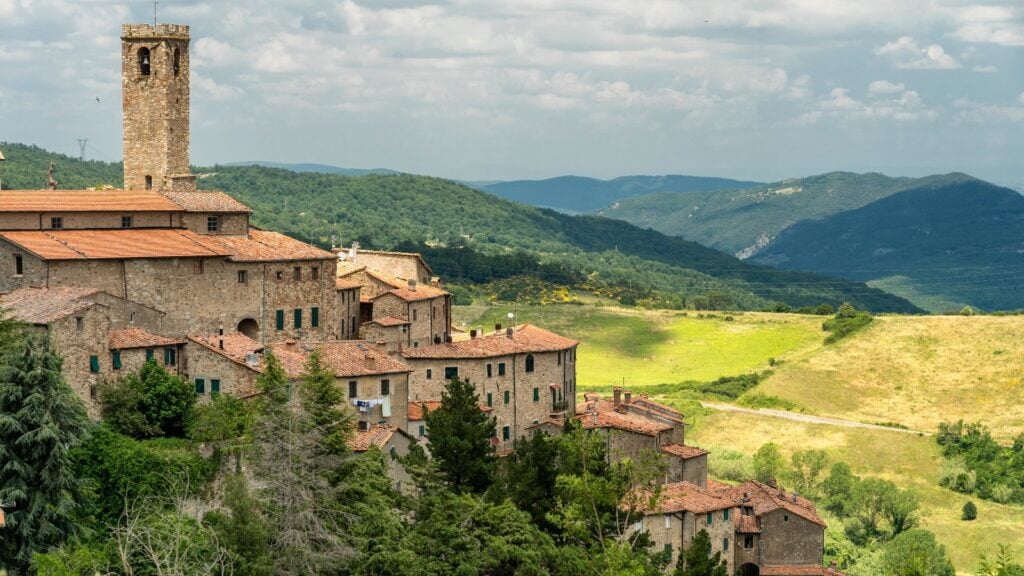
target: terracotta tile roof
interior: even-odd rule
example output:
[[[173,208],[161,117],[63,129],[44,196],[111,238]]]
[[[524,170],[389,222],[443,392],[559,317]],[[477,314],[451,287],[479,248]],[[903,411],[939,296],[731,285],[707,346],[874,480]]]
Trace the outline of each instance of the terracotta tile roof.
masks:
[[[352,263],[339,260],[337,266],[337,277],[341,278],[349,276],[356,273],[367,269],[367,266],[356,265]]]
[[[301,260],[330,260],[334,258],[333,254],[318,248],[276,232],[252,229],[247,236],[215,235],[199,235],[197,241],[213,250],[219,251],[230,256],[230,260],[237,262],[271,262]]]
[[[348,441],[349,448],[356,452],[363,452],[374,446],[382,449],[395,433],[401,432],[397,426],[378,424],[370,426],[369,430],[356,430],[352,437]]]
[[[661,451],[665,453],[680,457],[684,460],[694,458],[708,454],[708,452],[702,449],[697,447],[678,444],[668,444],[661,447]]]
[[[735,502],[742,503],[746,500],[745,494],[749,494],[749,501],[746,505],[752,506],[757,517],[779,509],[784,509],[813,523],[825,527],[825,523],[817,513],[814,504],[806,499],[754,480],[751,480],[726,490],[717,491],[718,495],[724,498],[729,498]]]
[[[646,513],[671,513],[684,511],[699,514],[736,507],[734,503],[726,499],[720,498],[689,482],[685,481],[661,485],[661,491],[653,507],[641,507]],[[647,490],[640,491],[642,503],[648,501],[653,493]]]
[[[112,350],[169,346],[186,343],[186,339],[180,339],[170,338],[153,333],[141,328],[134,327],[119,330],[111,331],[108,338],[108,347]]]
[[[336,290],[344,290],[357,289],[361,287],[361,285],[353,281],[345,280],[339,277],[340,278],[336,278]]]
[[[409,373],[413,371],[408,365],[393,359],[386,353],[364,341],[331,341],[312,344],[320,353],[323,362],[332,369],[337,377],[347,377]]]
[[[654,416],[680,424],[684,423],[682,413],[666,405],[650,400],[647,395],[631,395],[631,400],[627,404],[624,393],[619,404],[615,405],[613,400],[602,398],[598,393],[584,393],[586,403],[578,407],[578,411],[587,411],[596,410],[600,412],[615,411],[622,413],[631,413],[641,417]]]
[[[88,297],[101,291],[91,288],[24,288],[5,294],[0,295],[0,305],[10,317],[29,324],[44,325],[92,306],[97,303]]]
[[[387,327],[405,325],[411,324],[407,319],[391,316],[387,316],[385,317],[377,318],[363,324],[363,325],[372,324],[376,324]]]
[[[253,210],[223,192],[215,191],[177,192],[164,190],[163,195],[186,211],[193,212],[232,213],[244,213],[251,214]]]
[[[204,242],[199,236],[187,230],[169,229],[120,229],[116,230],[61,230],[39,231],[12,231],[0,232],[0,237],[45,260],[117,259],[130,258],[210,257],[230,255],[229,251]]]
[[[414,290],[407,287],[403,288],[397,288],[378,295],[374,299],[389,294],[393,295],[407,302],[413,302],[443,297],[449,294],[446,290],[420,284]]]
[[[371,269],[366,266],[362,266],[368,276],[394,288],[402,288],[407,286],[407,281],[381,272],[376,270]]]
[[[706,482],[706,490],[712,493],[717,495],[722,492],[731,491],[734,487],[734,486],[715,480],[709,477]]]
[[[0,212],[182,212],[183,208],[155,191],[135,190],[5,190],[0,193]]]
[[[441,403],[440,401],[418,401],[414,402],[410,402],[408,406],[408,421],[420,421],[424,420],[424,411],[435,411],[440,407]],[[485,413],[493,411],[493,408],[485,405],[480,405],[480,410]]]
[[[421,358],[485,358],[528,353],[563,351],[577,346],[579,342],[529,324],[523,324],[513,329],[513,337],[509,339],[504,331],[493,333],[469,340],[403,349],[403,356],[414,359]]]
[[[760,525],[756,516],[750,515],[741,515],[736,519],[735,532],[741,534],[751,534],[760,533],[761,531]]]
[[[233,332],[222,335],[192,335],[188,337],[190,341],[202,346],[213,352],[222,356],[257,373],[263,373],[263,358],[266,347],[258,342],[238,332]],[[271,346],[275,356],[280,360],[285,371],[289,378],[297,378],[301,375],[305,361],[305,356],[285,346]]]
[[[583,429],[592,429],[611,428],[650,436],[654,436],[661,432],[672,430],[672,425],[658,423],[638,416],[611,411],[578,414],[575,418],[582,423]]]
[[[766,576],[821,576],[826,574],[826,569],[821,566],[807,566],[782,565],[778,566],[762,566],[760,570],[760,574]],[[836,571],[830,574],[838,574]]]

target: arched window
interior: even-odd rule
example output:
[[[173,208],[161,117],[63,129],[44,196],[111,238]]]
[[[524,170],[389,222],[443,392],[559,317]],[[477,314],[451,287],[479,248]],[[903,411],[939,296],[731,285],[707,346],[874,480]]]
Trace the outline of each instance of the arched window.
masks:
[[[151,66],[150,49],[143,47],[138,50],[138,59],[140,75],[148,76],[151,72]]]
[[[528,373],[534,372],[534,358],[532,354],[526,355],[525,364],[525,371]]]
[[[180,68],[180,50],[176,47],[173,52],[173,73],[176,78],[179,74]]]

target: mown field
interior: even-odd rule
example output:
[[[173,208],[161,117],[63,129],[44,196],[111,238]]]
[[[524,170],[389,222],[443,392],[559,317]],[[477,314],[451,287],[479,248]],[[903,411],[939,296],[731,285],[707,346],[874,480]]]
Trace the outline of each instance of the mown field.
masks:
[[[578,378],[581,390],[602,389],[623,382],[637,390],[649,385],[658,399],[685,409],[690,426],[687,441],[715,451],[727,449],[751,454],[765,442],[777,442],[787,454],[798,449],[821,448],[835,460],[847,461],[857,474],[882,477],[917,491],[922,503],[922,523],[943,543],[960,574],[974,574],[979,554],[993,555],[1001,544],[1011,544],[1018,558],[1024,557],[1024,507],[997,504],[972,498],[979,508],[978,520],[966,523],[959,518],[966,497],[937,486],[941,458],[933,439],[928,436],[804,423],[763,416],[695,410],[691,392],[653,385],[714,378],[768,369],[768,358],[783,360],[772,367],[773,375],[748,393],[779,397],[797,403],[805,413],[873,423],[898,423],[916,430],[933,432],[939,422],[960,419],[985,422],[1005,442],[1024,429],[1024,317],[881,317],[866,330],[833,346],[824,346],[820,317],[757,313],[737,314],[728,322],[723,312],[699,319],[694,312],[642,311],[589,306],[518,307],[519,321],[531,322],[580,340]],[[492,328],[495,321],[507,322],[508,308],[471,307],[459,310],[456,319]]]
[[[578,351],[577,380],[581,390],[599,390],[622,384],[638,388],[649,385],[675,383],[689,380],[706,381],[720,377],[768,369],[770,358],[783,360],[805,354],[819,347],[822,341],[821,317],[756,313],[699,313],[661,310],[650,311],[591,305],[554,305],[550,306],[521,306],[515,309],[518,314],[517,322],[529,322],[552,330],[583,342]],[[456,307],[455,323],[468,328],[481,326],[490,331],[496,322],[508,323],[507,313],[513,309],[506,306],[486,307]]]

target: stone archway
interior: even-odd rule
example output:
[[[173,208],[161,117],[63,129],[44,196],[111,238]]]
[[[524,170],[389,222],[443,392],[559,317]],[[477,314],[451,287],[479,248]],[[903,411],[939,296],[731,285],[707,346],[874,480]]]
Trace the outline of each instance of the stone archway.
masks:
[[[237,327],[237,331],[254,340],[259,340],[260,327],[257,321],[251,318],[246,318],[240,321]]]
[[[740,566],[738,572],[740,576],[759,576],[759,567],[756,565],[751,563],[747,563]]]

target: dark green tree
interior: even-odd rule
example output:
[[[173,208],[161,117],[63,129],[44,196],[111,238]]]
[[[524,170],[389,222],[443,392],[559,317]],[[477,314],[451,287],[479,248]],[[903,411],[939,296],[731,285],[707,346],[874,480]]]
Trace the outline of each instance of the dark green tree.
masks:
[[[852,514],[852,505],[851,496],[854,487],[860,479],[853,474],[849,465],[844,462],[838,462],[832,465],[829,476],[822,482],[821,486],[824,498],[824,504],[826,509],[841,517],[846,517]]]
[[[967,501],[964,505],[962,509],[962,519],[966,521],[974,521],[977,517],[977,508],[975,504],[971,501]]]
[[[345,395],[335,382],[335,375],[323,364],[319,351],[313,351],[308,357],[301,379],[301,395],[302,407],[310,419],[313,426],[317,427],[324,438],[324,448],[331,452],[340,453],[347,449],[346,441],[352,434],[352,413],[344,407]]]
[[[726,560],[722,558],[720,552],[712,553],[710,538],[707,532],[702,529],[694,537],[689,546],[679,558],[674,576],[728,576]]]
[[[753,459],[753,463],[755,478],[759,481],[767,483],[773,483],[780,479],[785,470],[785,462],[777,445],[770,442],[761,446],[754,455]]]
[[[104,420],[121,433],[136,438],[163,436],[179,437],[184,436],[196,397],[192,386],[176,375],[170,373],[154,360],[149,360],[142,366],[137,374],[130,374],[119,380],[103,384],[100,388],[100,396]]]
[[[13,505],[6,510],[6,525],[0,528],[0,563],[22,571],[27,569],[33,554],[61,544],[66,538],[76,533],[75,515],[83,500],[83,481],[72,472],[69,451],[80,443],[86,432],[88,419],[82,402],[61,375],[62,361],[51,349],[48,340],[38,337],[25,337],[0,349],[0,503]]]
[[[521,440],[514,453],[504,460],[504,492],[518,508],[530,514],[535,524],[546,530],[553,528],[547,517],[554,507],[556,499],[555,488],[556,480],[559,473],[557,462],[559,453],[557,440],[539,431],[535,431],[530,438]]]
[[[237,573],[252,576],[270,576],[273,572],[273,562],[267,525],[259,510],[259,503],[249,491],[248,484],[245,475],[237,474],[225,479],[223,503],[226,511],[207,514],[203,521],[212,526],[222,546],[228,550],[231,555],[231,562]]]
[[[480,410],[479,397],[470,381],[456,378],[450,381],[442,393],[441,406],[425,415],[429,451],[442,475],[456,492],[483,492],[491,485],[494,463],[494,447],[490,440],[495,437],[496,428],[495,419]]]
[[[921,529],[912,529],[898,535],[884,546],[882,556],[882,563],[886,574],[893,576],[954,576],[955,572],[951,563],[946,556],[944,547],[937,543],[932,533]]]

